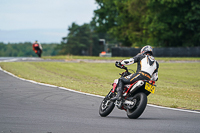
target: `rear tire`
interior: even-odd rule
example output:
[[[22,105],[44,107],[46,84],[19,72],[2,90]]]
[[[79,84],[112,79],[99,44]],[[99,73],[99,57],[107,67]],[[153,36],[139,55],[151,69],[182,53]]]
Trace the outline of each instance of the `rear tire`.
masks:
[[[111,113],[115,106],[113,101],[107,100],[109,99],[104,98],[100,105],[99,112],[100,116],[105,117],[109,115]]]
[[[147,103],[147,98],[146,94],[142,93],[140,93],[136,94],[133,98],[133,100],[136,99],[136,102],[135,107],[134,107],[131,109],[127,109],[127,116],[131,119],[136,119],[142,114],[146,107]]]

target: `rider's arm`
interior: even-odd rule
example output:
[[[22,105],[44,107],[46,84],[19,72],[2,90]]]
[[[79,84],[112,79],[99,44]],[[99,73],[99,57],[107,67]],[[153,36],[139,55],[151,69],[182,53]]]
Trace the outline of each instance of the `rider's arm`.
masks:
[[[40,43],[38,43],[39,45],[40,50],[42,50],[42,47]]]
[[[123,60],[121,62],[122,65],[130,65],[140,61],[143,57],[144,59],[144,55],[139,53],[140,54],[138,54],[134,57],[129,59]]]
[[[157,72],[153,74],[151,80],[156,81],[158,80],[158,72]]]
[[[121,61],[122,66],[123,65],[130,65],[134,63],[134,59],[132,58],[124,60]]]
[[[34,44],[32,44],[32,47],[34,51],[35,49]]]
[[[156,81],[158,80],[158,70],[159,66],[158,62],[156,62],[157,66],[157,68],[154,72],[152,76],[151,80]]]

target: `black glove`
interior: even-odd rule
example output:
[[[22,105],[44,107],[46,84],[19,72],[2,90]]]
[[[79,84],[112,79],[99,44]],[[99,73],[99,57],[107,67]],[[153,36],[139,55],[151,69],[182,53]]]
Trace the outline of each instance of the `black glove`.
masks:
[[[121,62],[116,61],[115,64],[115,66],[121,68],[121,69],[125,69],[126,67],[125,66],[121,64]]]
[[[115,64],[116,67],[120,67],[121,66],[121,62],[116,61]]]

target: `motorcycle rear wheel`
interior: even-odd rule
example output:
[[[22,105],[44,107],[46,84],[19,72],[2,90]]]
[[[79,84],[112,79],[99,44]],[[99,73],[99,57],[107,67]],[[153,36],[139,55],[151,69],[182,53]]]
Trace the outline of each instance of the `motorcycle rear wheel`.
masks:
[[[109,115],[111,113],[115,106],[113,101],[108,100],[110,99],[104,98],[100,105],[99,112],[100,116],[105,117]]]
[[[127,116],[131,119],[136,119],[142,114],[146,107],[147,103],[147,98],[146,94],[142,93],[140,93],[136,94],[133,98],[133,100],[136,99],[136,102],[135,107],[134,107],[131,109],[127,109]]]

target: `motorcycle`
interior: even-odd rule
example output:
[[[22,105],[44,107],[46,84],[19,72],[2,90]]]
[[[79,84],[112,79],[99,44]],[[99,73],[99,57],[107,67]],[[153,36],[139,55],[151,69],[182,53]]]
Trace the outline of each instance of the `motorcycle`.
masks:
[[[39,56],[37,57],[41,57],[42,52],[43,51],[39,49],[34,52]]]
[[[155,91],[155,81],[149,80],[139,80],[131,84],[128,84],[124,85],[123,95],[122,96],[122,100],[118,101],[119,100],[112,101],[111,98],[115,97],[117,94],[117,87],[118,79],[115,79],[113,84],[112,85],[113,87],[100,104],[99,113],[101,117],[105,117],[109,115],[113,110],[115,106],[119,109],[121,110],[125,110],[127,114],[128,118],[133,119],[138,119],[145,109],[147,104],[147,97],[150,93],[154,93]],[[115,63],[116,67],[127,70],[121,74],[119,74],[123,77],[125,77],[131,74],[128,69],[124,65],[120,65],[117,63]]]
[[[34,45],[33,43],[33,48],[34,52],[39,56],[37,57],[41,57],[42,51],[42,50],[39,45],[40,44],[35,43]]]

